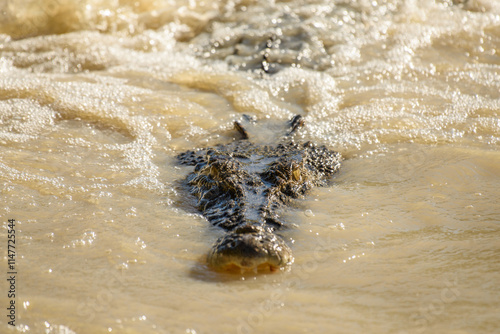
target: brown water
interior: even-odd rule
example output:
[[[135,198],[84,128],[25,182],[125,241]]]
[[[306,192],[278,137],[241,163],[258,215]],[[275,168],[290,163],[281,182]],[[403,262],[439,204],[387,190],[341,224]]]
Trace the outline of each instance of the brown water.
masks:
[[[0,2],[0,204],[2,264],[0,332],[65,333],[500,333],[500,2],[493,0],[257,1],[4,0]],[[184,150],[229,142],[233,138],[232,121],[246,114],[259,118],[263,138],[267,124],[279,124],[299,113],[306,118],[306,126],[297,140],[312,140],[340,151],[347,159],[330,187],[318,188],[288,211],[287,221],[298,226],[283,233],[294,250],[295,262],[291,271],[259,276],[216,274],[207,269],[202,260],[210,246],[222,233],[196,212],[193,199],[178,185],[191,169],[177,164],[175,156]],[[7,219],[16,219],[16,328],[7,324]]]

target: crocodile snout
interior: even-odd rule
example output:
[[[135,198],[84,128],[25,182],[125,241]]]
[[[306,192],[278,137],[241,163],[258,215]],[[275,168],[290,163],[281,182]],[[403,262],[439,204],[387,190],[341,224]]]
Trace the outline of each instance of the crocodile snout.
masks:
[[[218,239],[208,254],[208,264],[216,270],[227,270],[233,268],[238,268],[243,271],[260,270],[269,270],[273,271],[290,265],[293,261],[293,257],[291,249],[286,244],[283,239],[275,234],[266,231],[261,227],[253,225],[244,225]]]

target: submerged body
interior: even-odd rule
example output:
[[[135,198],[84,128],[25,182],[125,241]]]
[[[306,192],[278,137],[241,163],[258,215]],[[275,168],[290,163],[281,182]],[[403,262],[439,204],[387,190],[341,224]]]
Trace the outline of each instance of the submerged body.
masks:
[[[208,255],[208,262],[211,267],[222,270],[234,267],[247,270],[268,268],[272,271],[290,265],[293,261],[292,251],[285,242],[276,232],[287,225],[281,218],[282,209],[292,199],[301,197],[312,187],[325,185],[327,179],[340,168],[341,154],[309,142],[302,144],[294,143],[290,138],[277,145],[264,146],[253,144],[247,140],[240,140],[229,144],[199,151],[188,151],[179,155],[181,163],[196,166],[194,171],[187,178],[191,193],[198,197],[198,208],[211,223],[224,229],[228,232],[214,244]],[[296,130],[302,122],[299,116],[292,121],[292,131]],[[239,123],[234,123],[245,138],[247,134]]]

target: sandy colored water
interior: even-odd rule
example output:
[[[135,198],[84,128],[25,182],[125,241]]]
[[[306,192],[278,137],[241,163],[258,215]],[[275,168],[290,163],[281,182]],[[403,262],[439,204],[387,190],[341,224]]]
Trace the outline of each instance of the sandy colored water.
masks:
[[[0,2],[0,209],[1,235],[0,333],[56,333],[499,333],[500,325],[500,3],[494,0],[443,1],[208,1],[18,0]],[[283,124],[295,114],[303,115],[307,124],[296,139],[321,143],[344,154],[343,167],[328,187],[317,188],[290,208],[285,217],[292,227],[282,233],[294,251],[295,261],[291,270],[267,275],[213,273],[202,261],[210,246],[224,232],[212,226],[196,211],[194,198],[182,191],[181,182],[192,169],[178,164],[175,157],[184,150],[230,142],[235,136],[231,123],[245,114],[258,118],[257,136],[265,143],[271,126]],[[8,219],[16,219],[16,326],[8,325],[8,262],[7,243]]]

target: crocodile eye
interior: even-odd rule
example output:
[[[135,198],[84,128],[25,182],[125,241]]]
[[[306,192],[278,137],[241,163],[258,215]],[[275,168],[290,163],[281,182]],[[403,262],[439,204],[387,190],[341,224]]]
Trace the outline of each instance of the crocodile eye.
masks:
[[[228,245],[229,248],[235,248],[237,244],[236,243],[235,241],[231,241]]]

